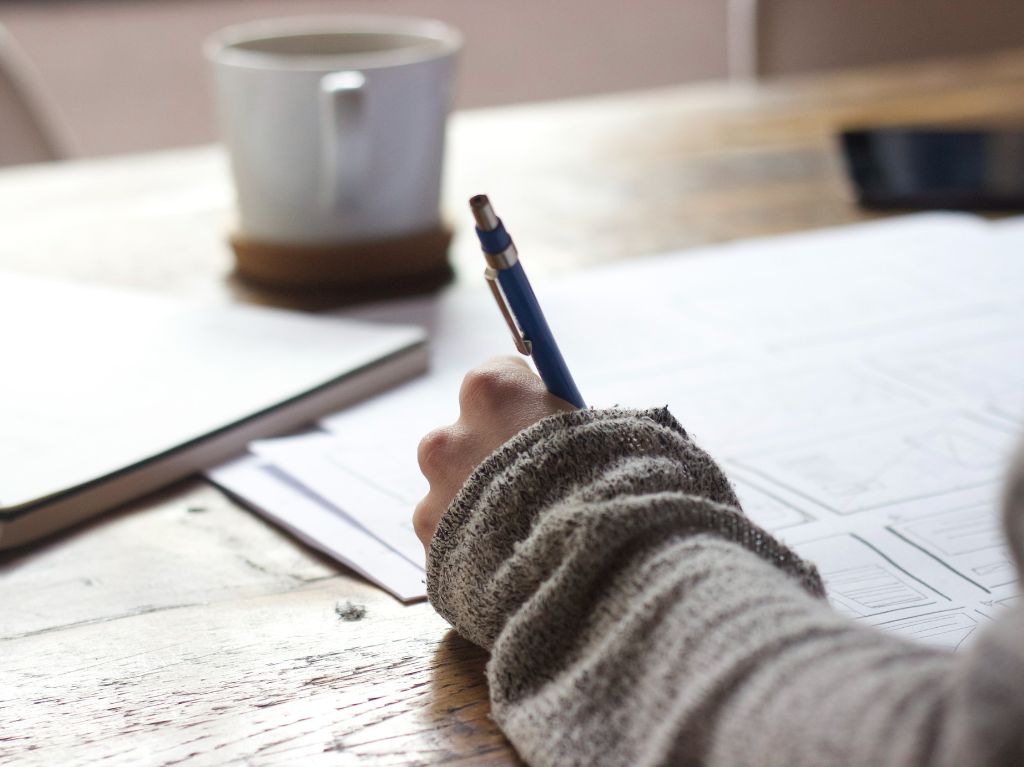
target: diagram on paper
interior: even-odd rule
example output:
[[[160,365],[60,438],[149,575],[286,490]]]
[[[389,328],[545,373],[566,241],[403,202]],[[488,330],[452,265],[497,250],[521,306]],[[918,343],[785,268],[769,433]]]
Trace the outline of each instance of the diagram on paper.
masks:
[[[877,367],[899,381],[912,384],[924,390],[964,399],[1007,419],[1016,424],[1024,420],[1024,327],[1017,333],[964,338],[954,344],[946,343],[916,352],[882,355],[876,361]]]
[[[875,625],[882,630],[898,634],[917,641],[953,650],[957,650],[965,644],[979,627],[979,621],[973,617],[965,609],[956,609],[879,622]]]
[[[961,509],[928,515],[916,520],[891,525],[887,528],[894,534],[932,554],[938,560],[987,592],[1000,587],[1013,585],[1017,579],[1015,567],[1005,544],[999,517],[990,505],[977,505]]]
[[[770,492],[746,478],[730,472],[730,481],[745,514],[755,523],[770,532],[775,532],[807,523],[813,519],[811,515],[800,508],[791,498],[780,492]]]
[[[917,498],[926,498],[999,481],[1005,471],[1016,436],[1006,429],[959,414],[949,414],[890,427],[804,447],[776,449],[758,454],[741,456],[738,463],[775,483],[780,484],[841,515],[853,514]]]
[[[599,385],[590,397],[642,407],[667,405],[699,444],[722,458],[752,445],[821,441],[849,430],[851,422],[866,427],[885,425],[909,414],[921,414],[934,409],[934,400],[922,392],[901,385],[859,366],[831,362],[809,365],[769,367],[752,376],[749,364],[701,374],[673,369],[635,379],[629,386]]]
[[[838,611],[859,618],[877,616],[914,608],[948,606],[951,601],[949,597],[936,591],[865,541],[854,535],[838,535],[797,546],[799,553],[811,561],[817,563],[830,601]]]

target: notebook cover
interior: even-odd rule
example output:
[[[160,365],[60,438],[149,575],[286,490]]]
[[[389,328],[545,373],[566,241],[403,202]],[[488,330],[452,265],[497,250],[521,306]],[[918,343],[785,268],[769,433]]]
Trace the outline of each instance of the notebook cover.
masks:
[[[246,442],[293,429],[424,370],[429,362],[423,331],[418,327],[372,324],[254,307],[201,305],[121,290],[68,284],[0,272],[0,549],[22,544],[243,452]]]

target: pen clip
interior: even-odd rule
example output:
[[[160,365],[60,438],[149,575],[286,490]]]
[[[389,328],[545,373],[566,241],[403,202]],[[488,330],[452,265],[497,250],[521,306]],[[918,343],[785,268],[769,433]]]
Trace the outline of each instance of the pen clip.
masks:
[[[522,354],[528,356],[532,355],[532,343],[524,337],[519,329],[497,281],[497,271],[491,267],[487,267],[484,272],[485,279],[512,334],[516,349]]]

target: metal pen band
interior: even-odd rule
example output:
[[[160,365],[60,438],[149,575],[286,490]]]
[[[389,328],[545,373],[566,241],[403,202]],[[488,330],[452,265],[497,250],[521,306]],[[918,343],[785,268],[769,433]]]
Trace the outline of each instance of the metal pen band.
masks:
[[[515,265],[518,261],[518,252],[513,242],[509,246],[499,253],[490,253],[484,252],[485,259],[489,267],[496,270],[506,269]]]
[[[470,199],[470,205],[476,225],[477,232],[483,246],[484,255],[489,266],[496,270],[506,269],[515,265],[518,261],[518,253],[514,243],[494,211],[486,195],[476,195]]]

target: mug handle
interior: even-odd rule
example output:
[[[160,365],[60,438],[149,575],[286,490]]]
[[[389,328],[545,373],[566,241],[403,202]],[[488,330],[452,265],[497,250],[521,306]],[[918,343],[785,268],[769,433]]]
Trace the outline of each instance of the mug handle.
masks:
[[[321,179],[322,198],[328,208],[340,204],[352,207],[358,203],[368,169],[370,144],[365,115],[366,78],[360,71],[337,71],[323,76],[320,81],[321,145],[322,150]]]

